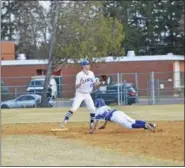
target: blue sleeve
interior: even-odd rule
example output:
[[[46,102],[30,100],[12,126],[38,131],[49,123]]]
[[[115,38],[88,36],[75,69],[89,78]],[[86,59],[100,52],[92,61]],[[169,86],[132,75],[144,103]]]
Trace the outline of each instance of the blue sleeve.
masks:
[[[100,120],[101,119],[101,115],[99,115],[95,116],[95,118],[96,120]]]

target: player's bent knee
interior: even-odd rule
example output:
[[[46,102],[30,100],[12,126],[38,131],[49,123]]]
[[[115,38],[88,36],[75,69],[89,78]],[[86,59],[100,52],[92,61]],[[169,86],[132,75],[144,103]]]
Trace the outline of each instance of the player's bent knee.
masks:
[[[76,108],[72,108],[68,111],[71,111],[73,114],[77,109]]]
[[[67,111],[70,112],[72,114],[75,112],[71,110]]]

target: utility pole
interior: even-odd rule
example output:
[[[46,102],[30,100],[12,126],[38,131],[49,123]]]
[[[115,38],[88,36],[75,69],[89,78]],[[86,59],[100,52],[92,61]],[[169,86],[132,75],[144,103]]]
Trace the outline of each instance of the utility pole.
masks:
[[[53,11],[52,11],[53,13],[53,17],[50,18],[53,18],[52,29],[53,30],[51,34],[49,49],[48,58],[48,62],[47,73],[45,77],[44,88],[42,95],[42,97],[41,106],[44,107],[48,106],[47,93],[48,85],[50,81],[52,73],[53,57],[53,46],[55,42],[56,31],[57,27],[58,18],[59,8],[59,3],[57,2],[60,2],[56,0],[52,2],[54,5]]]

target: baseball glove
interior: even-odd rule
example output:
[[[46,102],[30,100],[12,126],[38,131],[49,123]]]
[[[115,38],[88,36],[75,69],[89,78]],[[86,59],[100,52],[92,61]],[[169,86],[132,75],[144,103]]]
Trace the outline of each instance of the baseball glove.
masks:
[[[108,76],[106,75],[101,75],[100,78],[101,83],[102,81],[106,82],[108,78]]]
[[[104,124],[103,126],[99,127],[99,129],[105,129],[105,128]]]

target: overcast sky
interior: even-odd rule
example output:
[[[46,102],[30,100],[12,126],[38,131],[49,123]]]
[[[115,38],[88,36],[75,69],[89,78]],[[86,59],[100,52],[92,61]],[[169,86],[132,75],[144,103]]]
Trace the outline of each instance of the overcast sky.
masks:
[[[39,1],[39,2],[45,9],[49,9],[50,1]]]

